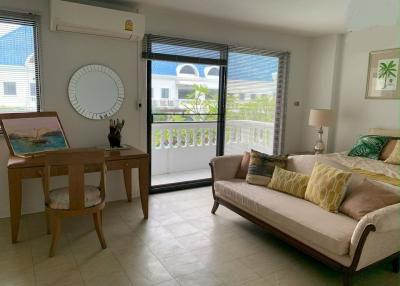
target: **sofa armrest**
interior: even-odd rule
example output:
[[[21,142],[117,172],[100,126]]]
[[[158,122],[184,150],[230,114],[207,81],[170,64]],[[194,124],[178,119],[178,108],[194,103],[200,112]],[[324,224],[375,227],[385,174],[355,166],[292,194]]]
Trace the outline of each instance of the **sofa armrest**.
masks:
[[[396,230],[400,230],[400,221],[399,217],[400,211],[400,203],[379,209],[364,216],[358,223],[353,233],[351,240],[350,251],[350,255],[353,255],[356,249],[362,235],[367,226],[370,225],[374,226],[377,233],[390,232]]]
[[[236,174],[241,163],[241,162],[243,155],[228,155],[224,156],[221,156],[213,158],[210,162],[210,165],[212,169],[214,182],[215,181],[222,180],[226,180],[234,178]]]

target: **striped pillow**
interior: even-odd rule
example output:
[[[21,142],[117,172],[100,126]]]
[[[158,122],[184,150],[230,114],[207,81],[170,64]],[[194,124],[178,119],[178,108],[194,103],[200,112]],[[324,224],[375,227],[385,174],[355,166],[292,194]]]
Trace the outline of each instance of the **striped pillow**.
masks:
[[[304,198],[307,187],[310,177],[310,176],[303,174],[295,172],[285,170],[276,166],[271,180],[269,184],[268,183],[268,188],[279,191],[287,193],[300,198]]]
[[[265,154],[251,149],[249,167],[248,172],[246,178],[247,183],[257,185],[267,186],[267,185],[271,179],[273,173],[276,165],[281,168],[286,168],[287,160],[287,155],[271,155]]]

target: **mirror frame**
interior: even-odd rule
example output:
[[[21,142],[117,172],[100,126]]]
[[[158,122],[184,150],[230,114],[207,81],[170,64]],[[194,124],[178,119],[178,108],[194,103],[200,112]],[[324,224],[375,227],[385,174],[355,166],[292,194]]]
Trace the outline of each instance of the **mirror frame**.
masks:
[[[69,82],[68,91],[69,99],[71,104],[76,111],[81,115],[87,118],[97,120],[107,119],[116,113],[120,108],[123,102],[124,98],[124,89],[123,84],[121,80],[117,74],[111,69],[103,65],[95,64],[89,64],[91,65],[86,65],[78,69],[72,76]],[[77,98],[77,86],[83,75],[91,72],[100,72],[105,74],[113,80],[118,90],[118,95],[115,101],[113,106],[108,110],[104,112],[98,113],[90,111],[87,107],[83,107],[79,102]]]

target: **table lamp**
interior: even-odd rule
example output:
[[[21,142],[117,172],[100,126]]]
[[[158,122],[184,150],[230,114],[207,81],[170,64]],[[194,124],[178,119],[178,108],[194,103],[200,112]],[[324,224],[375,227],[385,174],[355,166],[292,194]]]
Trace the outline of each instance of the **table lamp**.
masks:
[[[325,148],[325,145],[322,138],[323,132],[323,127],[327,127],[331,125],[333,122],[333,114],[332,110],[328,109],[311,109],[310,112],[309,120],[309,124],[310,126],[314,126],[319,128],[317,132],[318,134],[318,138],[314,147],[314,150],[316,154],[324,153],[323,152]]]

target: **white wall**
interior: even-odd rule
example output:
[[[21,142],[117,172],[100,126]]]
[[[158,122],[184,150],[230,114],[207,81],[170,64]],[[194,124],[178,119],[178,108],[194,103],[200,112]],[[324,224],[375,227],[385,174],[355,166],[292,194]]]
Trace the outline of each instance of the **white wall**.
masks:
[[[400,27],[395,25],[388,26],[373,27],[348,33],[345,37],[343,45],[343,59],[338,94],[338,118],[334,143],[334,150],[338,151],[349,150],[354,143],[358,135],[366,134],[369,128],[374,127],[391,128],[396,129],[400,128],[399,114],[400,114],[400,100],[365,99],[369,54],[371,51],[387,49],[399,47],[399,41],[397,36],[400,32]]]
[[[137,43],[129,41],[71,33],[49,31],[48,0],[1,0],[0,9],[11,10],[31,11],[41,16],[41,71],[43,95],[43,110],[48,111],[57,110],[71,145],[77,147],[103,145],[107,143],[108,121],[95,121],[86,119],[75,112],[68,100],[67,89],[69,79],[75,70],[84,65],[95,63],[103,64],[113,69],[120,77],[124,84],[125,90],[125,100],[116,117],[125,118],[126,122],[123,132],[123,142],[140,148],[140,132],[145,129],[140,126],[140,114],[135,109],[136,87],[136,66],[137,62],[136,51]],[[6,166],[7,164],[8,150],[3,137],[0,135],[0,217],[4,217],[9,215],[7,172]],[[42,211],[43,207],[43,202],[41,186],[38,179],[24,181],[23,213]],[[107,199],[121,199],[125,197],[123,186],[122,175],[118,172],[110,172]],[[135,194],[137,189],[135,184]]]
[[[367,134],[369,128],[374,127],[391,128],[396,129],[400,128],[399,116],[400,112],[400,100],[365,99],[369,54],[372,51],[395,48],[399,48],[400,42],[397,36],[400,32],[398,1],[394,0],[352,0],[348,13],[348,32],[343,35],[324,36],[312,39],[310,46],[310,60],[308,93],[304,116],[306,125],[307,123],[309,108],[332,108],[336,113],[336,122],[325,134],[329,152],[349,150],[359,135]],[[303,147],[312,146],[313,140],[312,132],[316,132],[312,128],[304,125]]]
[[[123,142],[141,148],[145,148],[145,105],[140,113],[135,108],[137,93],[137,47],[135,42],[101,37],[62,32],[49,32],[48,0],[2,0],[0,4],[0,10],[29,11],[42,16],[41,42],[42,74],[42,83],[44,104],[43,109],[48,111],[53,110],[58,112],[72,147],[100,145],[107,143],[107,121],[93,121],[82,117],[75,112],[68,101],[67,92],[68,81],[74,71],[84,65],[94,63],[104,64],[115,70],[122,80],[125,87],[126,97],[121,109],[116,116],[125,119],[126,123],[123,133]],[[147,23],[146,32],[223,43],[227,43],[251,47],[291,51],[288,97],[288,104],[285,151],[290,152],[299,149],[301,133],[303,107],[294,107],[293,102],[298,100],[304,101],[307,83],[308,49],[309,38],[284,34],[239,25],[218,20],[172,12],[164,9],[160,10],[143,6],[139,7],[141,13],[145,14]],[[8,200],[7,165],[8,150],[3,138],[0,136],[0,217],[9,216]],[[23,208],[24,213],[36,212],[43,210],[43,200],[39,180],[24,181]],[[108,182],[109,186],[108,199],[120,199],[124,198],[122,175],[116,172],[111,172]],[[145,104],[144,93],[143,91],[142,99]],[[134,195],[137,189],[136,183]]]
[[[314,108],[323,109],[329,109],[336,110],[336,106],[335,99],[337,90],[336,89],[337,82],[336,77],[339,68],[340,62],[341,43],[342,37],[341,35],[327,35],[313,38],[310,43],[309,71],[308,86],[306,100],[304,103],[304,116],[303,136],[302,140],[303,150],[312,150],[317,139],[316,127],[309,126],[308,121],[310,109]],[[332,151],[333,145],[330,141],[333,136],[332,131],[333,127],[324,127],[323,139],[326,145],[326,151],[328,152]]]
[[[290,60],[289,77],[288,96],[284,152],[291,152],[301,150],[301,141],[303,121],[303,106],[296,107],[292,104],[296,101],[301,101],[305,100],[308,75],[307,71],[308,67],[309,54],[308,50],[309,44],[309,38],[285,34],[247,26],[231,22],[192,15],[184,14],[177,14],[176,12],[165,9],[158,9],[151,7],[139,6],[139,10],[146,16],[146,31],[156,34],[167,35],[219,43],[225,43],[248,47],[272,49],[277,50],[290,51],[291,55]]]

